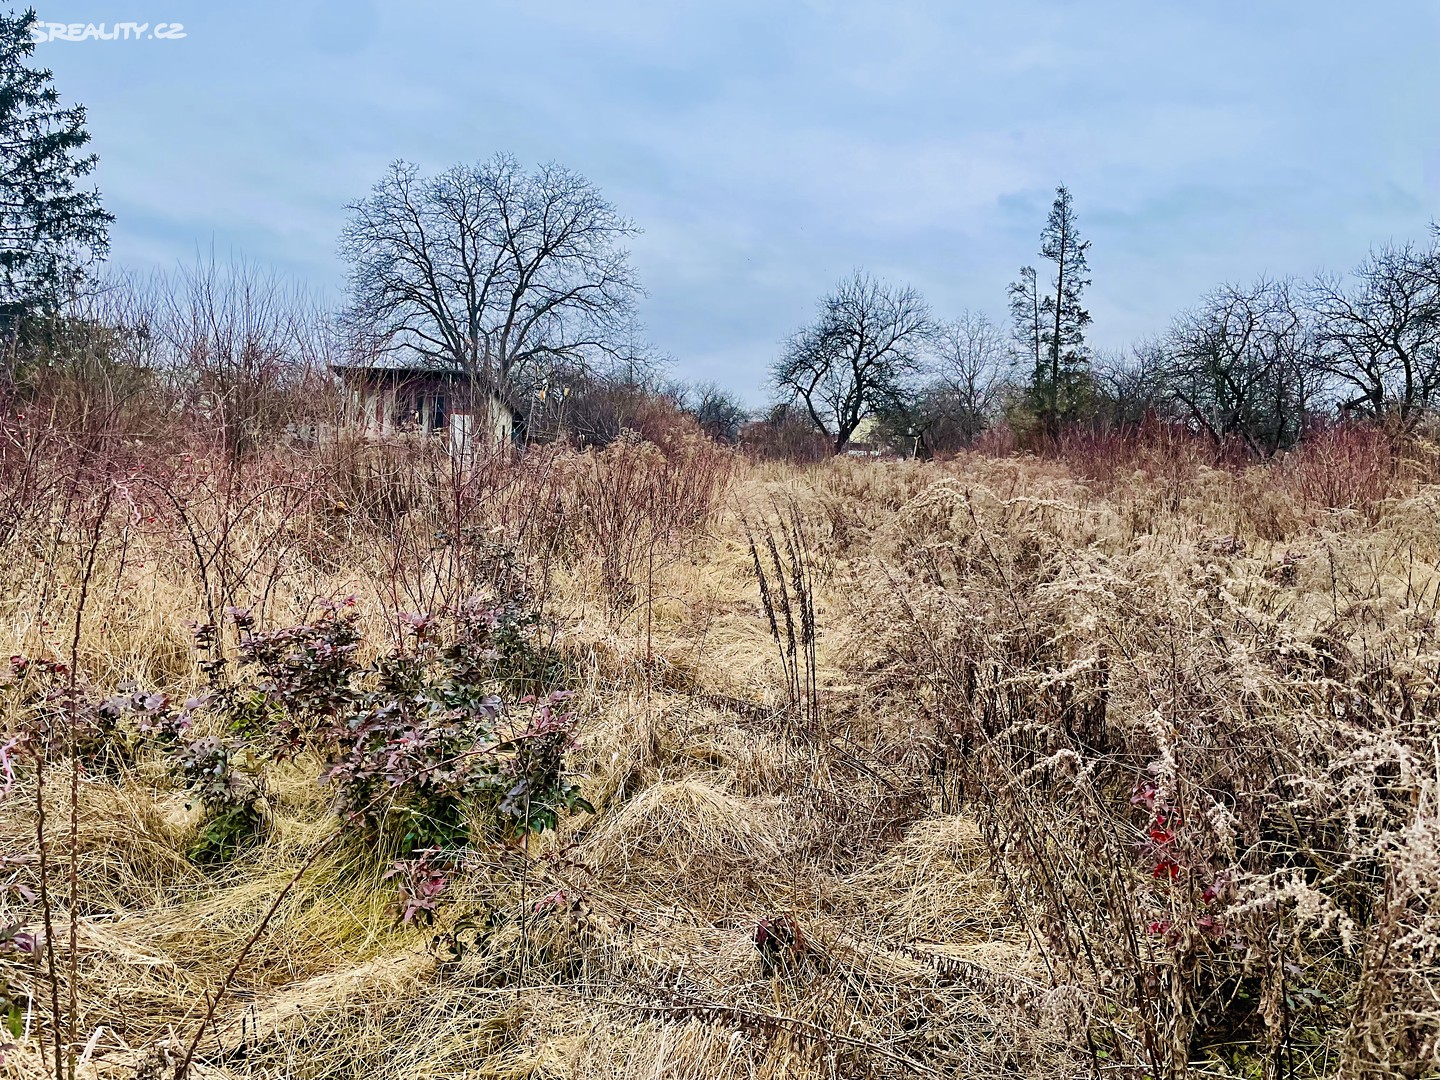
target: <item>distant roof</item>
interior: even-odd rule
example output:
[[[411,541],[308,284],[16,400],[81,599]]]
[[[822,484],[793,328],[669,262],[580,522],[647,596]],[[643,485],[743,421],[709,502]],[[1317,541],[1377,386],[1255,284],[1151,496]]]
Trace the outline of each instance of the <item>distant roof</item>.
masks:
[[[502,402],[514,413],[519,411],[513,394],[504,392],[489,378],[471,374],[458,364],[420,359],[407,360],[394,356],[380,356],[366,361],[343,361],[330,364],[330,370],[343,378],[348,373],[365,373],[376,372],[400,375],[438,375],[470,379],[473,383],[481,385],[491,395]]]
[[[369,360],[361,361],[340,361],[330,365],[331,370],[339,374],[349,371],[386,371],[400,373],[466,375],[466,370],[456,363],[435,360],[415,359],[407,359],[396,356],[379,356]]]

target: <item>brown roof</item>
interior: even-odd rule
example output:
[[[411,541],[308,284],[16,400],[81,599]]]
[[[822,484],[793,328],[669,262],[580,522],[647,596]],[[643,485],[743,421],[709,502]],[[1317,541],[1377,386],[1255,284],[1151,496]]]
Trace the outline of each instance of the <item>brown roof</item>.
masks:
[[[353,375],[381,374],[399,376],[435,376],[458,380],[466,380],[498,399],[517,415],[519,411],[513,394],[502,391],[491,379],[468,372],[457,364],[419,359],[409,361],[393,356],[380,356],[368,361],[335,362],[329,365],[330,370],[342,378]]]

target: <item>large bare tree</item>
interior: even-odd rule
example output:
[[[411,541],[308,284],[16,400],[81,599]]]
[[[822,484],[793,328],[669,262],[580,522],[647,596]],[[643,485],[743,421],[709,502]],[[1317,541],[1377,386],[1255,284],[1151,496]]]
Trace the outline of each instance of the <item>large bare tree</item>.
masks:
[[[1313,287],[1313,299],[1320,321],[1318,367],[1340,385],[1342,410],[1378,418],[1391,418],[1409,427],[1440,399],[1440,246],[1425,249],[1408,246],[1381,248],[1357,270],[1352,289],[1337,279],[1323,278]]]
[[[1321,384],[1312,363],[1316,341],[1313,314],[1297,300],[1295,287],[1287,281],[1262,280],[1249,287],[1225,286],[1208,295],[1199,308],[1176,321],[1161,347],[1165,358],[1156,366],[1171,398],[1191,423],[1219,441],[1239,438],[1253,453],[1268,454],[1295,444],[1303,434],[1308,412],[1314,404]]]
[[[928,307],[917,291],[908,286],[892,286],[858,271],[821,301],[818,320],[793,335],[773,370],[773,382],[783,401],[800,404],[816,428],[830,437],[835,453],[841,452],[863,420],[896,407],[911,391],[910,382],[920,368],[923,351],[934,330]]]
[[[986,428],[997,410],[1006,368],[1006,341],[1003,333],[984,313],[962,312],[960,316],[942,326],[937,334],[934,361],[939,384],[944,388],[953,408],[952,418],[970,442]]]
[[[638,231],[583,177],[554,163],[526,172],[512,156],[502,155],[476,165],[457,165],[433,177],[422,176],[415,165],[397,161],[367,197],[347,206],[351,216],[339,245],[350,270],[349,326],[376,348],[405,350],[439,366],[459,368],[508,390],[543,377],[552,367],[589,369],[604,358],[634,360],[634,302],[640,292],[623,242]]]

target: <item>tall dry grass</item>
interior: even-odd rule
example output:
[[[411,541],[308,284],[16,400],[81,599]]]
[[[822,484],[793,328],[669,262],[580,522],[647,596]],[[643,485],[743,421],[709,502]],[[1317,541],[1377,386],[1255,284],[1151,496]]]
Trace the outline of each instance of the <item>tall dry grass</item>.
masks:
[[[1151,512],[1141,529],[1124,503],[1145,493],[1146,478],[1104,488],[1037,473],[1015,486],[1020,463],[987,466],[935,484],[902,507],[870,572],[857,578],[869,630],[856,641],[874,708],[895,717],[926,750],[943,801],[974,815],[994,871],[1052,984],[1070,993],[1070,1068],[1091,1073],[1424,1076],[1440,1067],[1435,921],[1439,901],[1434,631],[1440,555],[1433,536],[1434,490],[1413,480],[1377,483],[1404,470],[1367,440],[1334,439],[1272,467],[1194,475],[1187,495]]]
[[[557,445],[457,462],[435,445],[327,441],[244,452],[175,431],[101,424],[98,406],[82,429],[12,408],[3,425],[0,569],[9,652],[62,665],[58,697],[7,715],[7,734],[29,734],[0,809],[5,927],[42,945],[0,957],[15,1026],[5,1068],[18,1075],[173,1076],[195,1041],[191,1075],[220,1077],[1422,1076],[1436,1073],[1437,813],[1434,622],[1440,589],[1439,496],[1426,452],[1345,436],[1271,465],[1241,467],[1165,446],[1041,457],[965,455],[952,462],[749,463],[688,434],[579,452]],[[187,857],[202,818],[159,755],[143,745],[101,769],[75,752],[65,709],[128,683],[182,700],[206,682],[190,627],[243,607],[266,627],[296,623],[348,598],[369,653],[404,647],[416,619],[494,591],[534,601],[580,718],[566,766],[596,809],[524,844],[475,845],[427,928],[397,920],[385,864],[360,844],[334,842],[337,812],[314,756],[262,762],[267,828],[261,841],[214,865]],[[38,833],[44,832],[47,896],[39,895]]]

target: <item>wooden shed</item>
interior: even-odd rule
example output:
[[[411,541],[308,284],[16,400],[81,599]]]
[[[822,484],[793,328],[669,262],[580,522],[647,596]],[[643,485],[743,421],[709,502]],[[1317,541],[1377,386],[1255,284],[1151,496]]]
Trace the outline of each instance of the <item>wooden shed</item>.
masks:
[[[486,445],[506,445],[512,441],[518,414],[512,402],[491,382],[456,367],[418,361],[404,362],[388,357],[361,364],[336,364],[331,369],[341,378],[347,393],[347,423],[364,438],[427,436],[447,439],[456,453]]]

